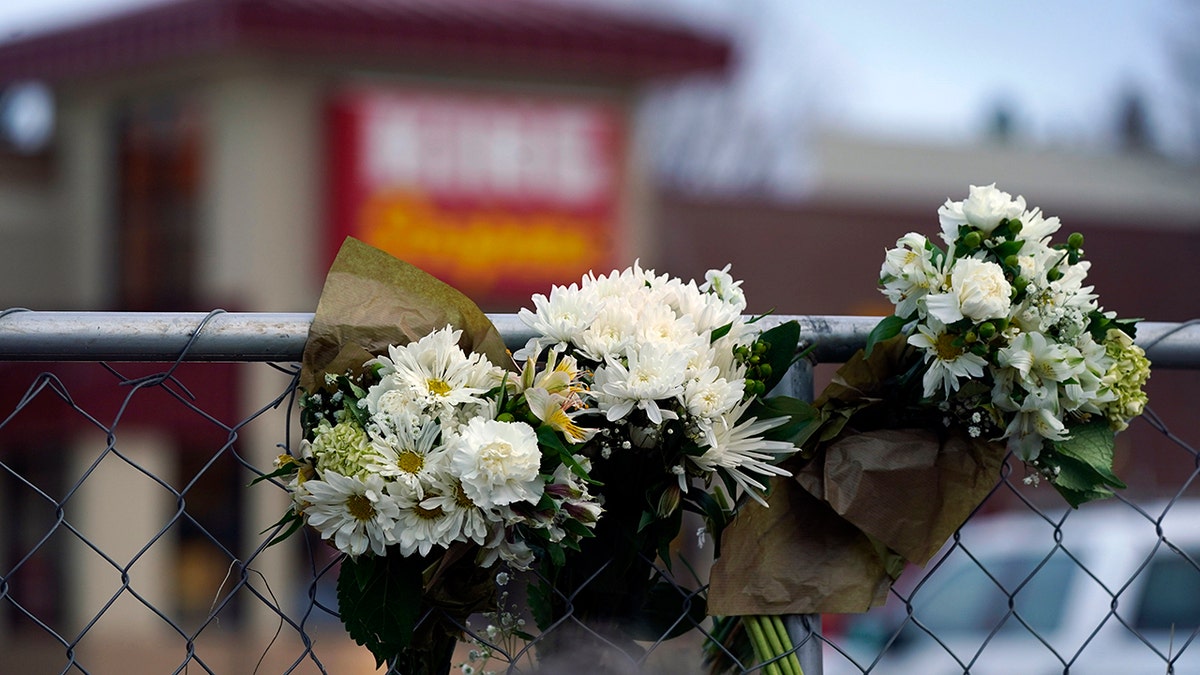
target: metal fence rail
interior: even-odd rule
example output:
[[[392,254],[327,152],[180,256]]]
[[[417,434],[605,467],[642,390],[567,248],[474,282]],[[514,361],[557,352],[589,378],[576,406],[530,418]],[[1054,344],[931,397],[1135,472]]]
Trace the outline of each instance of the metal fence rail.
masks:
[[[268,549],[272,524],[288,505],[284,491],[268,483],[246,489],[295,438],[296,367],[312,315],[229,313],[141,314],[8,310],[0,314],[0,369],[7,384],[0,393],[0,670],[4,672],[187,672],[240,673],[372,672],[374,663],[342,633],[331,594],[338,560],[321,542],[302,537]],[[1193,586],[1200,606],[1200,526],[1186,520],[1197,492],[1200,456],[1181,436],[1195,435],[1195,425],[1176,433],[1150,411],[1130,434],[1137,444],[1167,457],[1152,462],[1170,477],[1166,486],[1116,499],[1122,515],[1102,515],[1114,538],[1140,536],[1148,543],[1130,555],[1129,574],[1092,555],[1090,510],[1068,513],[1022,482],[1019,464],[1009,460],[980,513],[1021,508],[1045,542],[1024,565],[988,565],[997,532],[1026,538],[1030,525],[981,516],[977,520],[992,530],[965,528],[928,567],[902,576],[890,607],[847,625],[841,617],[827,617],[826,630],[807,645],[806,673],[966,672],[988,675],[1001,651],[1008,672],[1034,672],[1046,662],[1026,659],[1026,652],[1049,653],[1050,672],[1096,673],[1091,656],[1116,634],[1150,657],[1156,672],[1200,672],[1199,617],[1183,608],[1184,623],[1148,604],[1146,587],[1165,584],[1182,603]],[[866,317],[774,317],[766,322],[798,319],[817,363],[839,363],[861,345],[876,319]],[[1159,370],[1200,370],[1200,325],[1146,322],[1138,338]],[[966,636],[938,614],[939,579],[958,574],[983,589],[976,603],[987,610],[976,634]],[[628,666],[647,672],[697,672],[698,637],[650,643]],[[1069,580],[1076,586],[1099,589],[1078,629],[1064,639],[1059,629],[1065,620],[1036,602]],[[510,346],[522,345],[530,333],[513,315],[492,316]],[[797,394],[812,393],[810,369],[791,378]],[[534,672],[531,664],[512,654],[514,672]],[[505,670],[508,657],[478,669]],[[469,627],[486,642],[484,624]]]

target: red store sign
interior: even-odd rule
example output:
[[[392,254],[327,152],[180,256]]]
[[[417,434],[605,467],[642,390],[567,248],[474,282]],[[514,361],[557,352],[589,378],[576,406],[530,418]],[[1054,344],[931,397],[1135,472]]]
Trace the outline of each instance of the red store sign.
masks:
[[[548,292],[550,284],[574,282],[591,268],[603,273],[615,267],[624,131],[619,107],[593,102],[529,99],[509,96],[371,89],[345,92],[332,103],[330,122],[330,177],[332,221],[330,256],[346,235],[352,235],[425,270],[451,284],[484,306],[525,305],[531,292]]]

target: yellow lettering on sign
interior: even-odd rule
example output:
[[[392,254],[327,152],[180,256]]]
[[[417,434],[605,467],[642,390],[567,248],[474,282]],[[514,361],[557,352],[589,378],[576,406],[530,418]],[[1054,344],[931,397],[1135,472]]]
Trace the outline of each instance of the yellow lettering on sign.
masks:
[[[465,210],[445,210],[410,192],[390,192],[373,196],[364,206],[361,239],[430,272],[465,291],[484,293],[494,288],[498,279],[549,284],[571,281],[593,267],[610,265],[608,240],[610,225],[598,218],[587,218],[552,212],[516,214],[496,208]]]

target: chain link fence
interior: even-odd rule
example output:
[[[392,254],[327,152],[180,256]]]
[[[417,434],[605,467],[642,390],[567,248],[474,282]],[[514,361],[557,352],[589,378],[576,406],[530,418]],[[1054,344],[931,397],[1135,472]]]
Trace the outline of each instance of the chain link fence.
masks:
[[[309,533],[268,548],[289,501],[282,487],[268,482],[247,487],[298,441],[296,366],[311,314],[191,314],[51,313],[11,310],[0,314],[0,367],[5,381],[0,400],[0,673],[374,673],[372,657],[346,637],[336,614],[337,555]],[[1047,487],[1027,486],[1021,463],[1008,460],[988,500],[930,564],[902,575],[887,606],[862,616],[790,617],[805,673],[1200,673],[1200,501],[1196,486],[1200,456],[1185,439],[1196,434],[1193,400],[1200,357],[1200,329],[1190,324],[1143,324],[1141,340],[1156,366],[1149,412],[1119,439],[1118,470],[1131,487],[1115,499],[1070,512]],[[611,662],[613,672],[700,673],[702,644],[710,623],[700,621],[701,630],[612,648],[615,655],[573,656]],[[462,628],[478,642],[462,646],[454,661],[482,672],[558,672],[551,663],[534,664],[531,646],[489,643],[487,625],[499,618],[478,616]],[[836,364],[861,345],[874,319],[798,316],[817,363]],[[702,563],[681,579],[664,574],[685,598],[702,592],[706,573]],[[514,316],[493,317],[510,345],[522,344],[529,335]],[[789,380],[795,394],[811,394],[814,369],[804,367]],[[523,603],[515,585],[507,607],[520,619]],[[694,540],[678,544],[683,552],[703,556]],[[490,662],[471,661],[472,650],[492,652]],[[570,615],[555,631],[580,626]],[[700,619],[681,615],[680,626]],[[1185,426],[1170,430],[1164,418]],[[561,669],[578,673],[578,661]]]

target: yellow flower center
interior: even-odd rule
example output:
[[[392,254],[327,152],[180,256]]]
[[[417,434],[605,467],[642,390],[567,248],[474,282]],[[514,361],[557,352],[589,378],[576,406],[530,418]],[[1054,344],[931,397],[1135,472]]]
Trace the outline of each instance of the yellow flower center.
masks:
[[[948,333],[944,333],[938,337],[936,343],[936,352],[939,359],[943,361],[953,361],[964,352],[962,349],[954,344],[956,336]]]
[[[396,462],[397,467],[402,471],[409,474],[416,474],[424,467],[424,456],[416,451],[406,450],[399,453]]]
[[[455,503],[460,507],[465,508],[470,508],[475,506],[474,504],[465,492],[460,481],[455,483],[454,494]]]
[[[439,518],[443,515],[443,511],[439,506],[432,509],[428,509],[423,507],[419,505],[414,506],[414,513],[420,518],[426,520],[435,520]]]
[[[436,378],[429,378],[427,381],[427,386],[430,393],[440,396],[444,396],[450,392],[452,388],[446,381]]]
[[[364,495],[355,494],[350,496],[345,503],[348,512],[358,521],[367,521],[371,519],[375,516],[376,512],[371,501]]]

